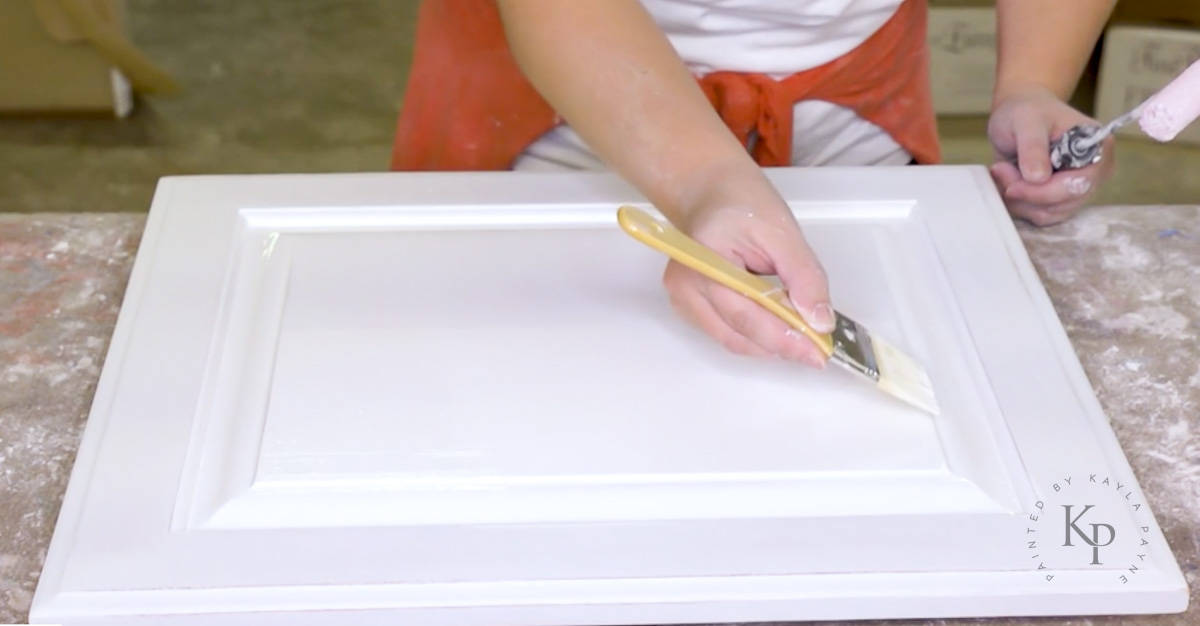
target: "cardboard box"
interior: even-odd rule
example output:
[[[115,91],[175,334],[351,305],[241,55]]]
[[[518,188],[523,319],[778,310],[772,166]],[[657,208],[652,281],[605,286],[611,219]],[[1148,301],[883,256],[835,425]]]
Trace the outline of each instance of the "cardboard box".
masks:
[[[940,114],[965,115],[990,113],[995,76],[996,50],[996,32],[995,9],[986,7],[934,7],[929,10],[928,39],[931,52],[931,71],[932,93],[935,111]]]
[[[1132,109],[1161,88],[1200,57],[1200,29],[1118,25],[1109,28],[1105,36],[1096,103],[1096,117],[1102,122],[1106,122]],[[1193,124],[1179,135],[1175,141],[1200,144],[1200,124]],[[1117,130],[1120,135],[1145,137],[1135,123]]]
[[[152,63],[125,38],[123,24],[124,0],[0,0],[0,114],[114,114],[122,117],[132,110],[132,89],[153,93],[171,93],[178,89],[177,83]]]
[[[1113,15],[1113,20],[1118,23],[1143,22],[1175,22],[1187,27],[1200,27],[1200,3],[1193,0],[1139,0],[1135,2],[1117,2]]]
[[[1124,24],[1135,22],[1171,22],[1187,26],[1200,26],[1200,3],[1193,0],[1139,0],[1135,2],[1129,1],[1117,2],[1112,15],[1113,22]],[[986,6],[995,7],[995,0],[929,0],[929,6],[934,8],[962,6],[981,7]]]
[[[127,115],[132,107],[131,86],[121,73],[74,29],[53,3],[36,3],[29,0],[7,0],[0,3],[0,60],[0,111],[8,113],[95,113],[110,112],[119,116]],[[115,27],[119,25],[121,6],[113,0],[97,4],[97,13]]]

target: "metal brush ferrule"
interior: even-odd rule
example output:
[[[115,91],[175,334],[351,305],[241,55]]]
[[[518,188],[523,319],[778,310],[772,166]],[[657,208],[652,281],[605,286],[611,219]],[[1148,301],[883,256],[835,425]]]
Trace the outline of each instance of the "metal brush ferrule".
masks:
[[[879,380],[880,375],[869,333],[866,328],[840,313],[835,312],[836,321],[835,328],[831,334],[833,349],[833,360],[842,365],[875,381]]]

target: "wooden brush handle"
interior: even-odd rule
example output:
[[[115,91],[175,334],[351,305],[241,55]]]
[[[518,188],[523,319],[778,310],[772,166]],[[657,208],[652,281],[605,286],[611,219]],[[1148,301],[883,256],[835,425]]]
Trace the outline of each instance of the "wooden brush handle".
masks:
[[[772,283],[736,265],[671,225],[657,220],[645,212],[630,206],[621,206],[617,213],[618,222],[624,231],[643,243],[667,255],[676,261],[729,288],[751,299],[781,319],[813,341],[829,357],[833,352],[831,335],[816,332],[802,318],[791,305],[786,292]]]

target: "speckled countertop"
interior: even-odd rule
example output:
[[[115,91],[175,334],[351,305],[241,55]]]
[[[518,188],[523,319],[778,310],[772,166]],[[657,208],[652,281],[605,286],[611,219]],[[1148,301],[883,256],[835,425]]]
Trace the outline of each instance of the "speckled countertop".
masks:
[[[1131,618],[1043,619],[1036,622],[1060,624],[1109,623],[1200,624],[1200,298],[1200,207],[1103,207],[1091,209],[1066,224],[1044,229],[1021,226],[1020,232],[1087,373],[1191,587],[1191,609],[1183,615]],[[0,623],[24,621],[43,560],[144,223],[144,216],[128,214],[0,215]],[[964,620],[1006,624],[1027,620]]]

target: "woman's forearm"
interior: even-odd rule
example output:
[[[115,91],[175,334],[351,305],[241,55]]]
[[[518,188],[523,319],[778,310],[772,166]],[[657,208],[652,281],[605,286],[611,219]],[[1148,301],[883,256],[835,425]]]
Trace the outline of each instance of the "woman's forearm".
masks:
[[[997,0],[998,59],[994,101],[998,102],[1014,92],[1033,87],[1045,88],[1064,100],[1069,98],[1104,26],[1117,0],[1072,0],[1065,2],[1041,0]]]
[[[675,222],[685,218],[686,211],[718,176],[761,176],[748,154],[715,113],[696,82],[656,24],[636,0],[498,0],[509,44],[516,60],[533,85],[600,157],[640,190]]]

